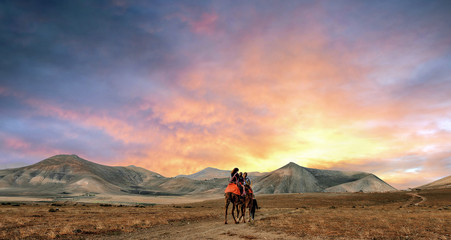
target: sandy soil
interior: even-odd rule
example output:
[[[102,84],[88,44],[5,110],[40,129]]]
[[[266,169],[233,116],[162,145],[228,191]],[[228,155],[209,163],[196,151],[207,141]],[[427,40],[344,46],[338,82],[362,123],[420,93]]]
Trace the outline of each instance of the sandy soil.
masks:
[[[224,224],[223,198],[207,201],[193,202],[192,196],[187,198],[190,204],[167,204],[157,205],[135,204],[120,205],[108,204],[82,204],[69,201],[58,201],[46,203],[31,203],[23,204],[5,203],[0,205],[0,239],[210,239],[374,239],[450,239],[451,189],[442,189],[414,192],[362,193],[320,193],[298,194],[258,195],[260,209],[256,213],[255,222],[234,224],[232,217],[228,216],[229,225]],[[97,195],[93,201],[118,201],[127,199]],[[165,197],[153,197],[167,202],[174,199]],[[58,212],[49,210],[58,206]],[[131,199],[141,202],[140,197]]]
[[[406,193],[412,197],[407,203],[402,206],[405,207],[414,205],[417,206],[422,203],[424,203],[427,199],[426,197],[422,196],[417,193]]]
[[[42,201],[46,202],[54,200],[53,199],[53,198],[35,197],[15,197],[17,196],[12,197],[4,196],[0,196],[0,202],[40,202]]]
[[[77,202],[96,203],[112,203],[116,204],[139,203],[145,203],[152,204],[150,203],[159,204],[176,204],[189,203],[200,202],[208,200],[218,199],[224,196],[222,194],[210,195],[204,195],[194,196],[190,195],[182,196],[146,196],[124,195],[110,195],[102,194],[95,197],[96,198],[88,199],[82,199]]]
[[[229,224],[224,224],[223,214],[214,219],[191,222],[180,222],[172,223],[170,226],[162,225],[134,232],[124,233],[120,235],[110,236],[94,236],[85,239],[103,239],[107,240],[114,239],[122,240],[129,239],[195,239],[202,239],[254,239],[298,239],[297,237],[288,235],[282,232],[270,232],[262,231],[254,226],[253,222],[247,223],[234,224],[231,216],[228,216]],[[278,211],[276,212],[266,212],[256,217],[256,221],[269,215],[274,216],[286,213]]]
[[[67,201],[85,203],[98,203],[121,204],[126,204],[124,205],[140,203],[155,204],[176,204],[191,203],[200,202],[208,200],[218,199],[224,196],[221,194],[200,195],[172,196],[150,196],[128,195],[97,194],[95,197],[90,197],[68,196],[63,198],[55,197],[37,197],[15,196],[0,196],[0,202],[44,202],[63,201]]]
[[[161,225],[146,229],[128,233],[123,233],[119,235],[97,235],[86,239],[118,239],[122,240],[129,239],[299,239],[299,237],[287,234],[281,231],[265,231],[260,228],[255,227],[253,222],[235,224],[230,214],[230,209],[228,219],[229,224],[225,225],[223,215],[218,214],[214,219],[203,220],[199,221],[190,221],[174,222],[169,225]],[[285,216],[300,210],[286,209],[280,209],[274,210],[257,211],[255,222],[269,217],[273,218],[279,216]],[[422,196],[417,193],[407,193],[412,197],[405,204],[405,206],[416,206],[427,201],[426,197]]]
[[[427,198],[418,194],[414,193],[412,194],[410,194],[416,197],[421,199],[421,201],[414,204],[417,206],[420,204],[424,203],[427,199]]]

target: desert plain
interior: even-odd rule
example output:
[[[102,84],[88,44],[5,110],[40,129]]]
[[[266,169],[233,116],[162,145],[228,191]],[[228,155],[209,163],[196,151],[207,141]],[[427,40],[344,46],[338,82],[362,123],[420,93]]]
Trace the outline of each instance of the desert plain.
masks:
[[[451,239],[451,188],[390,192],[382,193],[305,193],[256,195],[259,207],[254,221],[244,223],[234,224],[229,209],[228,224],[224,225],[224,198],[217,198],[203,201],[198,198],[189,199],[171,198],[161,198],[158,204],[146,201],[122,203],[116,202],[105,203],[65,201],[58,199],[53,200],[17,198],[6,201],[2,198],[0,208],[0,239]]]

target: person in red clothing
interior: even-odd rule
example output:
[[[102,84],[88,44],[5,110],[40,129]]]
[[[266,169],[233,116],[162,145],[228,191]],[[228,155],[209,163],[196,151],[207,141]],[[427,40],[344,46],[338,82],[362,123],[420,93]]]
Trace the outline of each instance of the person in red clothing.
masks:
[[[240,181],[240,176],[238,172],[239,170],[238,168],[234,168],[231,173],[231,176],[229,182],[231,183],[235,183],[238,187],[240,191],[240,194],[242,195],[245,193],[243,193],[244,191],[242,183]]]

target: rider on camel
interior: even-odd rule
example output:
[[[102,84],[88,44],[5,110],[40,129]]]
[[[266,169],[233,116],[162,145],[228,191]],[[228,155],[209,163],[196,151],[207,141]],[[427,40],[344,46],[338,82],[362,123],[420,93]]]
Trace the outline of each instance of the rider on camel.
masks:
[[[251,185],[251,181],[249,177],[248,176],[247,172],[245,172],[243,176],[244,178],[244,185],[250,187]]]
[[[239,174],[239,183],[243,188],[242,196],[245,196],[246,194],[245,187],[244,189],[245,184],[245,180],[244,179],[243,174],[241,171]]]
[[[231,183],[235,183],[238,187],[241,195],[245,194],[244,193],[243,185],[242,184],[241,185],[242,181],[240,181],[240,176],[238,172],[239,170],[238,168],[234,168],[231,173],[231,177],[229,182]]]
[[[244,181],[243,174],[241,171],[239,174],[239,182],[244,184]]]
[[[244,180],[244,186],[248,188],[250,191],[251,192],[253,192],[251,186],[251,181],[249,177],[248,176],[247,172],[245,172],[243,176]]]

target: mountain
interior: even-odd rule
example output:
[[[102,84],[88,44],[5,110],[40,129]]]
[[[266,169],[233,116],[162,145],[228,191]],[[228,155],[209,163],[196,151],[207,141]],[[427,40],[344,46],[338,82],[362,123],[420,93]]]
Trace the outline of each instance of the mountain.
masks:
[[[355,181],[350,182],[327,188],[323,191],[328,192],[379,192],[396,191],[396,189],[386,183],[374,175],[371,174],[367,176]]]
[[[134,194],[158,196],[163,195],[169,196],[202,193],[222,193],[227,184],[227,179],[219,179],[207,181],[201,181],[185,178],[167,178],[157,173],[136,166],[120,167],[107,166],[91,162],[83,159],[75,155],[56,155],[32,165],[20,168],[0,170],[0,195],[16,196],[35,195],[41,196],[46,195],[92,193],[125,194]]]
[[[254,180],[253,189],[256,193],[263,193],[267,194],[271,193],[288,193],[311,192],[319,192],[323,189],[319,185],[318,180],[309,172],[304,168],[297,165],[293,163],[289,163],[289,164],[283,167],[269,173]]]
[[[377,177],[369,173],[360,172],[342,171],[322,170],[302,167],[294,163],[290,163],[285,166],[258,178],[255,179],[253,188],[256,193],[263,193],[267,194],[278,193],[291,193],[314,192],[356,192],[360,191],[369,192],[377,192],[394,191],[395,189]]]
[[[208,167],[200,171],[190,175],[180,175],[176,176],[176,178],[180,178],[182,177],[197,180],[208,180],[216,178],[228,178],[230,175],[230,171],[217,169],[217,168]]]
[[[212,168],[207,168],[197,173],[173,178],[167,178],[157,173],[135,166],[122,167],[118,166],[107,166],[91,162],[74,155],[56,155],[29,166],[18,168],[0,170],[0,195],[7,196],[53,196],[63,194],[69,194],[76,195],[88,193],[103,193],[117,195],[124,195],[134,194],[154,196],[171,196],[213,193],[214,194],[222,194],[228,183],[229,171]],[[378,192],[391,191],[395,189],[371,173],[322,170],[302,167],[294,163],[290,163],[274,171],[266,173],[250,173],[254,192],[261,194],[315,192]]]
[[[114,167],[97,164],[83,159],[75,155],[57,155],[32,165],[20,168],[0,170],[0,189],[3,193],[8,192],[12,194],[17,193],[26,193],[35,192],[51,194],[57,192],[69,192],[73,193],[88,192],[120,192],[123,188],[127,188],[130,186],[139,185],[164,177],[156,173],[141,168],[133,167]]]
[[[451,175],[446,177],[445,177],[430,183],[416,188],[420,189],[429,189],[446,188],[450,188],[451,186]]]
[[[179,175],[175,177],[178,178],[183,177],[196,180],[209,180],[217,178],[229,178],[230,176],[230,172],[232,171],[216,169],[218,168],[216,168],[208,167],[200,171],[190,175]],[[250,177],[255,177],[263,175],[265,173],[255,172],[249,172],[248,175]]]

